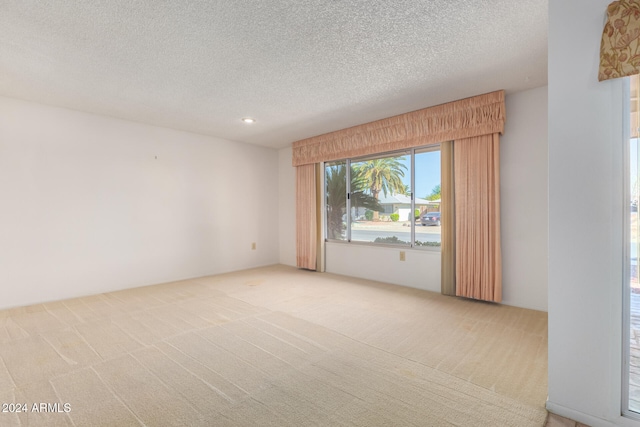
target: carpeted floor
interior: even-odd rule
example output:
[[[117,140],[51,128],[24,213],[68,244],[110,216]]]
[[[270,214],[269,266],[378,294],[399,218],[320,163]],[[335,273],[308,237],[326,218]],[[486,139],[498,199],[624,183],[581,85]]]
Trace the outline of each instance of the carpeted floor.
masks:
[[[0,404],[0,426],[129,426],[257,426],[543,426],[546,417],[547,369],[547,313],[448,297],[422,291],[334,275],[307,272],[284,266],[274,266],[15,309],[0,311]]]

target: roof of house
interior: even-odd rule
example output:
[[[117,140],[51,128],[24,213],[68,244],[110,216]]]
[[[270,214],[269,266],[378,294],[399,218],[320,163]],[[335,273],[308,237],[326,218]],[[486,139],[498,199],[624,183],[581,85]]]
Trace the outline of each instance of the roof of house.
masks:
[[[379,198],[379,204],[411,204],[411,199],[409,196],[401,194],[386,194],[388,195],[381,194]],[[440,199],[432,201],[420,198],[415,198],[415,205],[424,205],[440,203]]]

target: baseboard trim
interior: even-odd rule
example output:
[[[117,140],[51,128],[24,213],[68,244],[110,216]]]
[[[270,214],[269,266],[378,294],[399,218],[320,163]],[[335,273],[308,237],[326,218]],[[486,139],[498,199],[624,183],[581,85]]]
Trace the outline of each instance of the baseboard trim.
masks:
[[[571,409],[547,400],[546,404],[546,408],[549,412],[574,420],[592,427],[614,427],[618,426],[631,427],[636,427],[640,426],[640,422],[620,415],[615,421],[611,421],[600,418]]]

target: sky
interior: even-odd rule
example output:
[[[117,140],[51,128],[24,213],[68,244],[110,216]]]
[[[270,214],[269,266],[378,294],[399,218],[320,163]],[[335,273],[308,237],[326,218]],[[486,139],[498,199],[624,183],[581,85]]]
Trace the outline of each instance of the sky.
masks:
[[[415,175],[416,183],[416,191],[412,192],[419,198],[424,198],[430,195],[435,186],[440,185],[441,181],[440,166],[440,150],[435,150],[415,154],[415,163],[416,171]],[[410,155],[396,157],[406,166],[405,175],[402,179],[403,183],[410,187],[411,181],[411,159]]]
[[[441,184],[440,165],[440,150],[421,153],[416,154],[415,160],[416,174],[416,191],[413,193],[419,198],[424,198],[430,194],[435,186]],[[404,184],[410,185],[410,156],[404,156],[403,163],[407,166],[407,170],[403,179]]]

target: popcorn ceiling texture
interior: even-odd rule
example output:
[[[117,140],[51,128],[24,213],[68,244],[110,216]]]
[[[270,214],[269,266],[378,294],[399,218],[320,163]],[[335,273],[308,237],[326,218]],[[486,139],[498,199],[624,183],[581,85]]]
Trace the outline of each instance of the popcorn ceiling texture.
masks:
[[[433,1],[299,1],[287,0],[188,1],[130,1],[1,0],[0,5],[0,96],[18,98],[240,141],[279,148],[297,140],[450,101],[502,89],[508,93],[547,84],[547,0],[516,2],[503,0]],[[255,125],[242,124],[241,117],[256,117]]]

